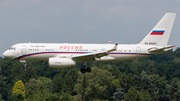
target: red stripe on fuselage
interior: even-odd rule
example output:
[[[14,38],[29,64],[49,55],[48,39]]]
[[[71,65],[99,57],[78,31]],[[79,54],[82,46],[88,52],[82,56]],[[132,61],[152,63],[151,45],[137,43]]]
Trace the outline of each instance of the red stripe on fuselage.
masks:
[[[163,35],[165,33],[152,33],[149,35]]]

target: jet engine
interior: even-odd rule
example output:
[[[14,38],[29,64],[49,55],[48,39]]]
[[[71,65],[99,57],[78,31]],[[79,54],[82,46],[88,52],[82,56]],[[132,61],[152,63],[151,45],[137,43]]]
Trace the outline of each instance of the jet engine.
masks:
[[[47,63],[49,63],[49,67],[52,68],[66,68],[71,67],[76,65],[76,61],[69,58],[49,58],[49,62]]]

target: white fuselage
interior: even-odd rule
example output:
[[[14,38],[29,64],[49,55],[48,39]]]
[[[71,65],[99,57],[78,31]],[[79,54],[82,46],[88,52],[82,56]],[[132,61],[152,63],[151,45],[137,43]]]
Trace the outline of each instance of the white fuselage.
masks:
[[[97,52],[101,52],[106,51],[110,49],[115,45],[113,44],[71,44],[65,43],[61,44],[57,43],[19,43],[21,44],[16,44],[12,46],[9,50],[6,51],[2,54],[7,58],[21,60],[26,60],[37,61],[35,60],[42,61],[48,61],[48,59],[53,57],[64,58],[70,58],[73,56],[84,54],[88,54]],[[132,60],[151,56],[154,54],[150,54],[148,50],[150,48],[154,46],[143,45],[135,44],[126,45],[124,44],[119,44],[116,50],[117,51],[109,52],[109,55],[101,57],[102,58],[96,58],[95,61],[125,61]],[[78,59],[75,61],[84,61],[82,60],[78,60]]]
[[[154,55],[158,54],[171,50],[171,49],[176,46],[167,46],[167,45],[172,28],[176,15],[175,13],[166,13],[162,18],[155,26],[146,36],[139,44],[132,44],[126,45],[124,44],[118,45],[118,43],[114,44],[71,44],[65,43],[61,44],[57,43],[22,43],[13,45],[10,49],[4,52],[3,55],[6,58],[21,60],[21,62],[25,62],[24,67],[25,65],[25,72],[26,70],[26,60],[37,61],[35,60],[44,61],[48,61],[49,67],[54,68],[64,68],[71,67],[76,65],[76,61],[77,62],[83,61],[83,68],[81,68],[81,72],[83,73],[87,72],[91,72],[91,69],[87,66],[87,62],[92,61],[125,61],[143,58]]]

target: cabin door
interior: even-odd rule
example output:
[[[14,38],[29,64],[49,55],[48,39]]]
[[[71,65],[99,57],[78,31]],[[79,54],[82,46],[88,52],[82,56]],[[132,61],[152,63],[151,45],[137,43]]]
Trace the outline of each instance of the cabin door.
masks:
[[[26,45],[22,45],[21,50],[21,54],[23,55],[27,53],[27,49]]]
[[[141,55],[141,47],[136,47],[136,55]]]

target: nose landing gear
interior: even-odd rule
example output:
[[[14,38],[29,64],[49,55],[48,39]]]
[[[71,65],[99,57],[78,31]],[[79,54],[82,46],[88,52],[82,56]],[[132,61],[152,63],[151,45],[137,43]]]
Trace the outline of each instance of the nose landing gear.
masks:
[[[20,62],[22,62],[25,68],[24,69],[25,73],[27,70],[26,66],[27,68],[26,60],[20,60]]]

